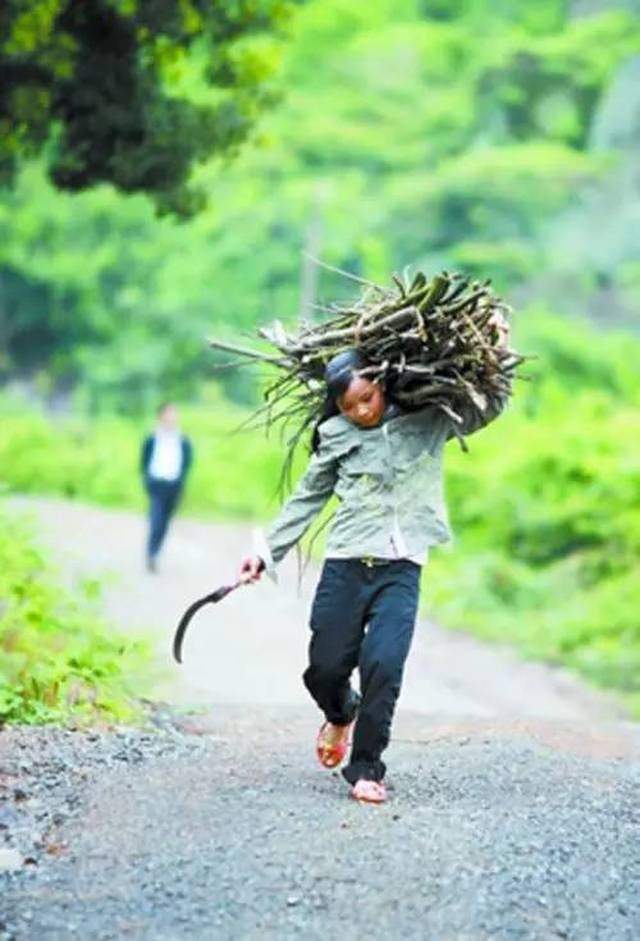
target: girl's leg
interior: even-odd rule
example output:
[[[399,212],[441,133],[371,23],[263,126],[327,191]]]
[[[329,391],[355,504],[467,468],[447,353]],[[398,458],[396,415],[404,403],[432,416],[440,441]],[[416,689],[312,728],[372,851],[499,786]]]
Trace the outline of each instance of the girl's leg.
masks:
[[[350,560],[329,559],[325,562],[312,607],[310,625],[312,633],[309,649],[309,665],[303,676],[306,687],[330,723],[343,726],[352,722],[357,710],[359,697],[350,684],[350,676],[357,665],[364,628],[365,601],[361,588],[357,563]]]
[[[380,575],[373,575],[371,599],[368,611],[368,628],[361,647],[359,662],[362,696],[349,764],[343,769],[343,775],[353,785],[359,780],[382,781],[386,768],[381,756],[389,741],[391,724],[401,685],[404,666],[411,644],[416,616],[420,581],[420,566],[408,561],[398,561],[379,569]]]

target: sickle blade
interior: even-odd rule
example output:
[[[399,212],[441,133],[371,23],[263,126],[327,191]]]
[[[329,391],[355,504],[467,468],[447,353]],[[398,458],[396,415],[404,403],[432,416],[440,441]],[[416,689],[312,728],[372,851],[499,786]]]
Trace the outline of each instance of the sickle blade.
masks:
[[[222,600],[225,596],[238,587],[238,584],[227,586],[222,586],[210,594],[192,603],[184,613],[179,623],[174,636],[173,645],[173,657],[180,664],[182,664],[182,650],[183,640],[188,626],[195,615],[201,608],[208,604],[214,604]]]

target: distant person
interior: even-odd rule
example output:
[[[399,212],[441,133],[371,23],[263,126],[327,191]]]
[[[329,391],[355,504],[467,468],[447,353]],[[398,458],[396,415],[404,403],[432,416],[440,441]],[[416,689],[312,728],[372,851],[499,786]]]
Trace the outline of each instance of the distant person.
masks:
[[[174,403],[167,402],[160,407],[157,414],[157,424],[154,433],[147,436],[143,443],[141,454],[141,469],[145,488],[149,496],[149,530],[146,559],[148,571],[157,572],[157,559],[167,531],[168,525],[179,501],[192,460],[192,447],[189,439],[180,432],[177,409]]]

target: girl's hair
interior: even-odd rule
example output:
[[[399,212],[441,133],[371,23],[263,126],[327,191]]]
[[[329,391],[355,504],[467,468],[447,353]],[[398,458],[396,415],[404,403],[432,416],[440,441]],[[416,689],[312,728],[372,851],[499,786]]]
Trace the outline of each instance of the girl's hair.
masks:
[[[311,442],[312,453],[317,453],[320,441],[319,426],[325,421],[339,413],[338,400],[347,390],[352,380],[369,364],[365,357],[358,351],[354,349],[349,349],[336,355],[330,360],[325,369],[324,380],[326,387],[326,396],[313,430]]]

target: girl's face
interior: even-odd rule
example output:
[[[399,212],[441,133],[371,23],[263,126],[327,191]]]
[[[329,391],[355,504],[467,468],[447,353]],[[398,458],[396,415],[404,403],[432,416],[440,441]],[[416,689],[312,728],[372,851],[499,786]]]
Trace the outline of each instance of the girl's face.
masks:
[[[338,405],[341,412],[348,420],[361,427],[368,428],[378,425],[382,418],[385,406],[384,394],[380,385],[365,378],[356,376],[351,381],[347,389],[338,400]]]

